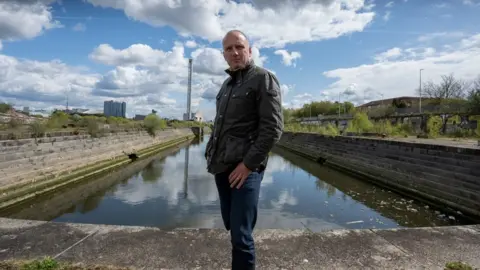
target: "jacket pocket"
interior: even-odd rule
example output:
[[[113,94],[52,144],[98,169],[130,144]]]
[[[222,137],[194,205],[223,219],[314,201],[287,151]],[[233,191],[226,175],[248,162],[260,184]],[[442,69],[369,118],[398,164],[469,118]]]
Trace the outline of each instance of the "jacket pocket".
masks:
[[[249,149],[250,144],[249,141],[248,137],[243,138],[230,135],[227,136],[227,137],[224,156],[224,163],[227,164],[231,164],[240,162],[243,160],[244,156]]]

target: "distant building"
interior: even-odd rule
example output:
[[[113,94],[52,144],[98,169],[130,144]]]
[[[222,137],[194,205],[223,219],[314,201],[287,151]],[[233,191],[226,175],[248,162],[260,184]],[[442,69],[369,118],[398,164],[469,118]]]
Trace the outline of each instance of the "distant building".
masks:
[[[411,107],[417,104],[418,104],[419,98],[420,97],[412,97],[405,96],[401,97],[398,97],[386,99],[379,100],[375,100],[361,105],[356,107],[356,108],[360,109],[364,109],[368,110],[373,109],[380,107],[389,106],[393,105],[393,103],[402,104],[406,107]],[[426,98],[422,98],[423,101]]]
[[[111,116],[116,117],[121,117],[126,118],[126,103],[124,102],[116,102],[112,100],[108,101],[105,101],[104,104],[104,115],[107,117]]]
[[[191,113],[190,118],[189,116],[188,118],[186,113],[183,114],[183,120],[186,121],[190,121],[203,122],[203,115],[199,112],[195,112],[197,113]]]
[[[193,120],[195,117],[195,113],[191,113],[191,114],[189,117],[186,112],[185,114],[184,112],[183,116],[183,120],[186,121]]]
[[[141,121],[145,119],[146,117],[146,115],[135,115],[134,120],[137,121]]]

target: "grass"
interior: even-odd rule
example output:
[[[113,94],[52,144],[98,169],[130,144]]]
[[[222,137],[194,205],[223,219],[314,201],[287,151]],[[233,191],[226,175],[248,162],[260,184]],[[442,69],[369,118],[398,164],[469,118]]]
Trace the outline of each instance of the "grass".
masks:
[[[461,262],[447,262],[444,269],[447,270],[473,270],[477,269],[469,265]]]
[[[46,257],[41,259],[25,261],[17,260],[0,262],[0,269],[9,270],[88,270],[128,270],[133,268],[118,267],[114,266],[97,265],[75,264],[63,262],[59,262],[55,260],[50,257]]]
[[[405,137],[417,135],[412,124],[408,120],[404,123],[391,124],[391,122],[387,120],[372,122],[365,113],[359,112],[354,114],[353,119],[349,121],[344,131],[346,133],[360,134],[371,133],[381,134],[390,137]],[[436,138],[440,137],[453,138],[480,138],[480,123],[476,130],[470,130],[458,128],[454,131],[447,134],[441,134],[442,128],[442,119],[438,116],[432,116],[427,122],[427,132],[428,138]],[[290,132],[302,132],[315,133],[328,136],[338,136],[341,132],[335,125],[330,123],[322,125],[293,123],[285,123],[285,131]]]
[[[127,131],[144,130],[148,132],[151,136],[155,136],[156,132],[162,130],[169,128],[177,129],[180,128],[202,127],[207,126],[211,127],[211,124],[203,123],[192,121],[166,120],[161,118],[155,114],[150,114],[142,121],[138,121],[117,117],[84,116],[74,115],[68,115],[62,112],[56,112],[47,118],[40,118],[35,122],[28,124],[23,124],[20,120],[13,118],[7,123],[0,123],[0,135],[4,135],[4,139],[11,140],[34,138],[40,138],[51,135],[55,132],[69,132],[75,135],[82,133],[87,133],[93,137],[100,137],[106,132],[116,133],[120,131]]]

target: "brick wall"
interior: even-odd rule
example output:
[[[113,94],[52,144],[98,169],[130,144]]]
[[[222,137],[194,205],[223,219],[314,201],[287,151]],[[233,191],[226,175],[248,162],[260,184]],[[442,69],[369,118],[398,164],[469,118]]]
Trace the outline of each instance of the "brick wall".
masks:
[[[464,213],[480,217],[480,149],[465,148],[406,142],[365,138],[344,137],[340,136],[332,137],[306,133],[293,133],[285,132],[278,145],[318,161],[326,159],[326,164],[336,167],[340,170],[351,173],[411,196],[431,201],[460,211]]]
[[[130,153],[153,146],[160,143],[192,134],[191,129],[173,129],[159,132],[155,138],[142,131],[118,133],[109,133],[107,136],[99,138],[92,138],[86,135],[80,136],[48,137],[43,138],[37,142],[33,139],[0,141],[0,187],[4,188],[28,181],[33,181],[44,178],[48,176],[52,177],[62,172],[69,171],[91,164],[116,157],[122,155],[123,151]]]

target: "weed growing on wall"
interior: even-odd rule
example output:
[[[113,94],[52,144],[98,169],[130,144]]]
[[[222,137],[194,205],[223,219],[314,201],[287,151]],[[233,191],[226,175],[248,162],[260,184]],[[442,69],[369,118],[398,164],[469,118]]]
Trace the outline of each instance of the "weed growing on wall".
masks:
[[[374,124],[370,121],[367,114],[363,112],[358,112],[354,114],[353,119],[349,122],[345,131],[359,134],[362,133],[373,132],[374,128]]]
[[[439,116],[431,116],[427,121],[427,133],[429,136],[434,138],[439,136],[442,126],[442,122],[443,124],[442,118]]]

